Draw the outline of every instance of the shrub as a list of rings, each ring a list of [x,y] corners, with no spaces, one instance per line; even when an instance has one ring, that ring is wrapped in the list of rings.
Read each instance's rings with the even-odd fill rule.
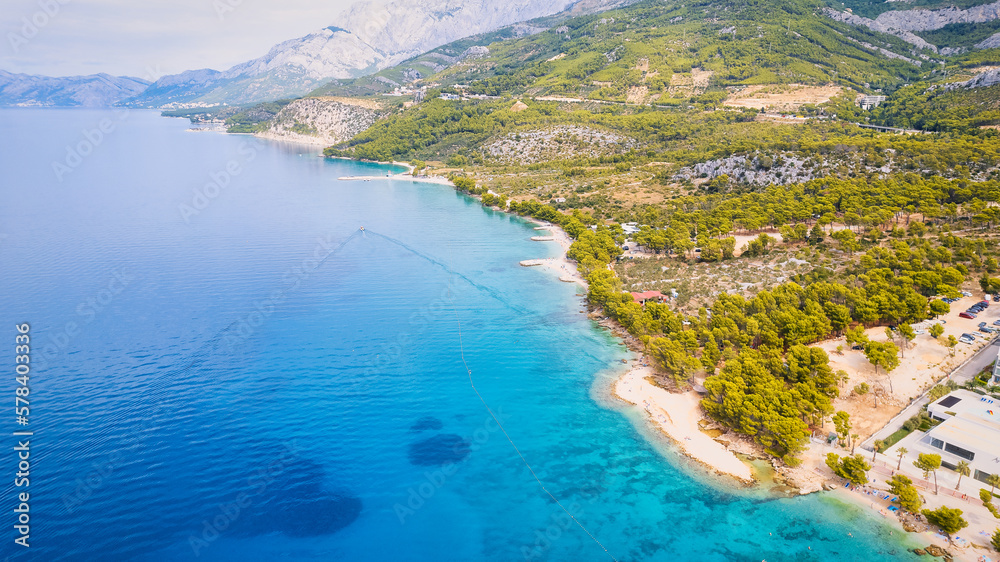
[[[941,530],[950,535],[955,533],[968,526],[968,522],[961,517],[963,512],[960,509],[943,506],[935,510],[923,510],[922,514],[927,518],[928,522],[941,528]]]

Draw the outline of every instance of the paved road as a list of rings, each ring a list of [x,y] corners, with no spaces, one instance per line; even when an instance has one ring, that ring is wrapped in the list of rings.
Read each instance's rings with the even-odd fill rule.
[[[984,347],[969,361],[961,368],[951,374],[951,379],[960,384],[970,380],[977,374],[987,367],[997,359],[998,349],[1000,349],[1000,338],[994,338],[988,345]]]
[[[1000,346],[1000,338],[994,338],[989,344],[980,349],[974,356],[963,365],[951,373],[941,383],[949,378],[960,385],[972,378],[996,360]],[[918,414],[929,401],[928,391],[916,399],[906,408],[885,426],[863,442],[861,448],[872,451],[872,442],[877,439],[883,439],[901,427],[904,421]],[[967,345],[961,343],[957,345]]]

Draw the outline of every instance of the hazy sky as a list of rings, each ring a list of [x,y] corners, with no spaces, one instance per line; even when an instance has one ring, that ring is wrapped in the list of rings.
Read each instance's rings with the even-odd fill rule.
[[[357,0],[3,0],[0,12],[0,69],[15,72],[61,76],[104,72],[150,79],[190,69],[211,68],[223,70],[235,64],[263,55],[275,44],[337,23],[337,15]]]

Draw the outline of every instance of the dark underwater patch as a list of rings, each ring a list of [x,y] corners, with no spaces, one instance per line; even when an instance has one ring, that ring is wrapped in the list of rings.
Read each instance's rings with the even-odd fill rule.
[[[443,423],[439,419],[432,416],[427,416],[419,419],[411,425],[410,430],[413,432],[434,430],[433,431],[439,430],[443,427]]]
[[[359,517],[363,504],[359,498],[323,491],[320,496],[311,498],[305,501],[287,502],[281,506],[281,521],[278,529],[291,537],[311,537],[327,535],[336,532],[352,523]]]
[[[470,444],[459,435],[451,434],[440,434],[430,438],[411,443],[409,447],[409,459],[412,464],[420,466],[438,466],[450,463],[456,463],[466,458],[470,451]]]
[[[258,477],[248,495],[250,503],[236,519],[233,526],[235,534],[246,536],[256,536],[276,532],[280,532],[292,537],[315,537],[334,533],[352,524],[360,515],[363,505],[361,500],[343,489],[335,491],[324,488],[325,472],[321,466],[311,460],[295,459],[286,464],[280,472],[274,471],[266,477]]]

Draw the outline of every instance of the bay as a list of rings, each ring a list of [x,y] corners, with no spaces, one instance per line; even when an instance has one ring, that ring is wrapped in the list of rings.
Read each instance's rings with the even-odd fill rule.
[[[15,323],[31,323],[31,548],[13,544],[16,460],[11,452],[1,462],[7,475],[0,496],[8,530],[1,554],[13,560],[855,560],[914,558],[884,522],[822,493],[789,499],[708,476],[675,453],[635,411],[609,396],[627,350],[585,316],[579,289],[518,261],[558,255],[554,243],[532,242],[533,223],[487,209],[446,186],[387,180],[339,181],[338,176],[383,175],[393,167],[321,158],[317,149],[242,136],[189,132],[186,123],[139,110],[0,110],[0,267],[3,365],[13,365]]]

